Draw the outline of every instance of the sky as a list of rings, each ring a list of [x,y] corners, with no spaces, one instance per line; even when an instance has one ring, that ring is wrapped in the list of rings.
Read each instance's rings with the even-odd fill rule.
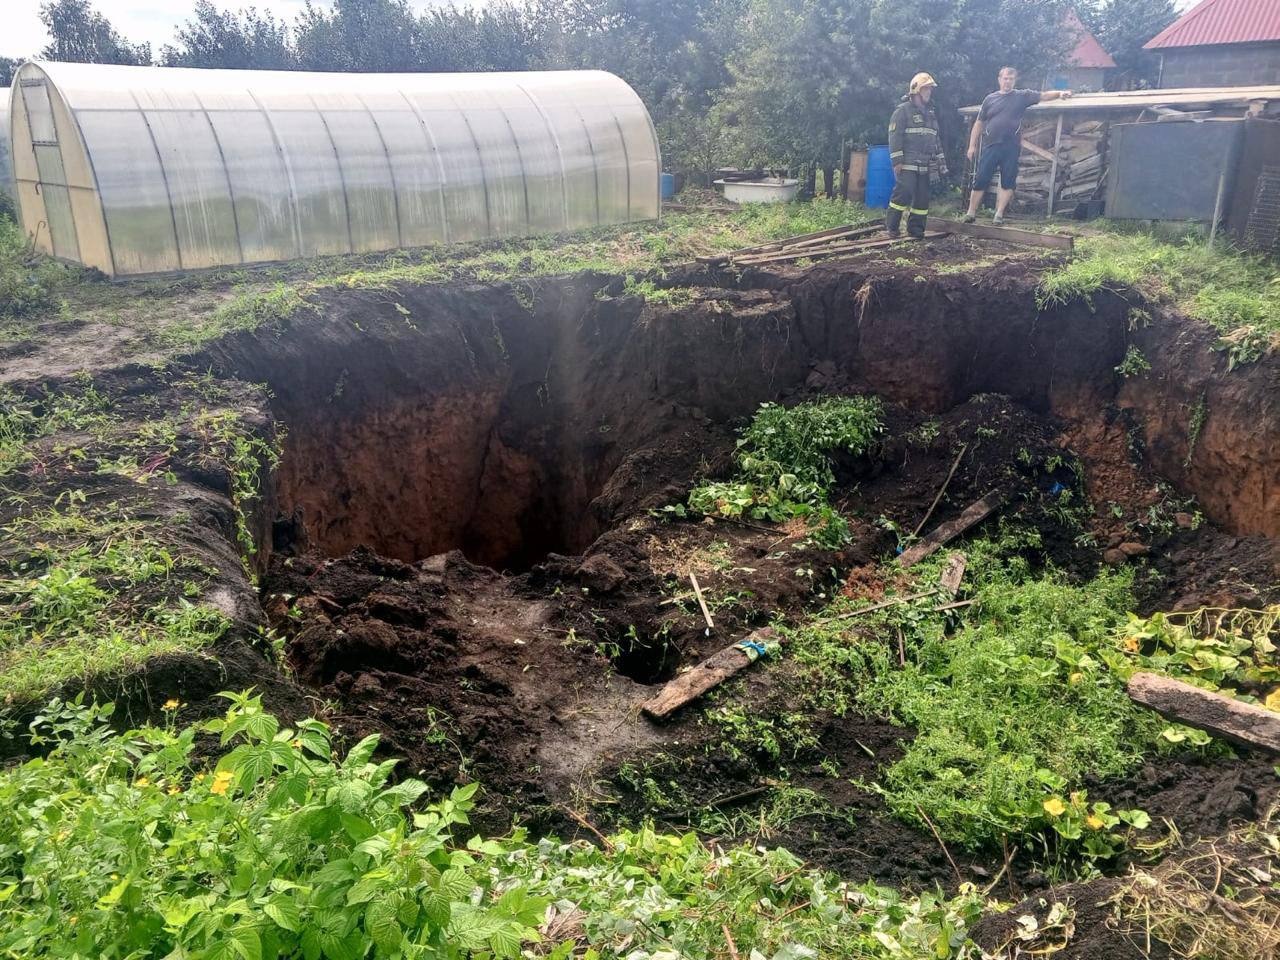
[[[176,26],[187,19],[194,0],[96,0],[94,7],[106,16],[123,36],[132,43],[151,42],[154,54],[165,44],[172,42]],[[47,43],[47,36],[38,15],[41,0],[0,0],[5,9],[3,37],[0,41],[0,55],[23,57],[33,55]],[[272,13],[279,19],[291,22],[304,5],[304,0],[229,0],[215,4],[220,7],[256,6],[259,10]],[[432,0],[410,0],[415,8],[423,9],[432,5]],[[1178,7],[1183,10],[1196,0],[1179,0]],[[485,0],[471,0],[476,6]]]

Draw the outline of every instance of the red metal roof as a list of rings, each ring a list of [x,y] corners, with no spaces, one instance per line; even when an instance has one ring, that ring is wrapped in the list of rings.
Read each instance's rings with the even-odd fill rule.
[[[1201,45],[1280,41],[1280,3],[1275,0],[1204,0],[1144,45],[1144,49],[1159,49]]]
[[[1080,20],[1074,9],[1068,11],[1064,22],[1067,30],[1079,39],[1068,61],[1071,66],[1083,68],[1113,68],[1117,66],[1114,60],[1102,47],[1093,35]]]

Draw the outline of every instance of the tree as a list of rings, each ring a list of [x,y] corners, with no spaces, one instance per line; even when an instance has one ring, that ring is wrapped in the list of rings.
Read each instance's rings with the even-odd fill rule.
[[[1082,7],[1079,12],[1082,19],[1125,74],[1138,81],[1154,82],[1158,71],[1158,56],[1142,49],[1143,45],[1179,17],[1173,0],[1098,0],[1091,5]]]
[[[299,67],[304,70],[370,72],[402,72],[422,70],[421,39],[418,21],[406,0],[335,0],[328,10],[318,9],[308,0],[306,8],[299,16],[295,28],[295,48]]]
[[[43,50],[41,56],[46,59],[71,62],[146,65],[151,63],[151,52],[149,43],[131,44],[121,37],[106,18],[92,8],[88,0],[51,0],[40,6],[40,18],[50,33],[51,41]]]
[[[0,88],[5,88],[11,86],[13,81],[13,77],[17,69],[21,64],[21,60],[14,58],[0,56]]]
[[[798,164],[810,160],[829,166],[838,160],[842,139],[881,144],[886,140],[888,118],[916,72],[927,71],[939,81],[935,99],[953,168],[960,169],[958,106],[977,102],[994,87],[998,68],[1005,63],[1039,70],[1064,59],[1074,42],[1061,25],[1069,0],[781,0],[753,0],[748,22],[730,62],[734,82],[719,98],[738,127],[739,157],[757,162]]]
[[[170,66],[246,69],[289,69],[297,65],[287,25],[268,14],[261,14],[253,6],[238,12],[220,11],[208,0],[197,0],[191,19],[178,29],[175,45],[165,46],[162,59],[164,64]]]

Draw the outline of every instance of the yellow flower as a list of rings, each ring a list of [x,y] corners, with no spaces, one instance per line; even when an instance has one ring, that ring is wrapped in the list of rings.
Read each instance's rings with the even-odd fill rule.
[[[150,785],[150,781],[147,777],[143,776],[138,778],[135,782],[135,787],[145,787]]]
[[[1271,710],[1280,712],[1280,687],[1271,691],[1264,700],[1264,706]]]
[[[301,739],[295,739],[291,741],[291,747],[295,749],[301,749],[302,743]]]
[[[180,704],[177,699],[170,699],[163,704],[163,709],[167,711],[175,710],[179,708]]]
[[[1091,814],[1087,818],[1086,822],[1091,829],[1098,830],[1103,828],[1104,824],[1103,820],[1095,814]]]
[[[1130,635],[1124,639],[1123,645],[1126,650],[1130,652],[1137,652],[1140,647],[1140,641],[1138,637]]]
[[[1053,797],[1043,802],[1043,809],[1051,816],[1056,817],[1060,816],[1066,812],[1066,806],[1060,798]]]
[[[75,925],[78,921],[78,916],[73,915],[68,918],[68,924]]]
[[[193,780],[198,783],[206,779],[207,774],[203,772],[196,774]]]
[[[219,771],[216,775],[210,789],[212,793],[220,795],[225,795],[233,778],[233,774],[228,771]]]
[[[1069,683],[1073,685],[1079,683],[1083,676],[1082,672],[1073,672],[1069,677]]]
[[[176,795],[180,792],[180,788],[176,785],[170,787],[167,791],[169,795]]]

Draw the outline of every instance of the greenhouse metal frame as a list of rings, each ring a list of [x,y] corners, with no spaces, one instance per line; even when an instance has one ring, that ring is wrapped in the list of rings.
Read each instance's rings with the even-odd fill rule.
[[[12,167],[10,160],[9,105],[10,88],[0,88],[0,193],[12,197],[14,193]]]
[[[485,239],[555,233],[659,217],[660,154],[654,127],[643,103],[625,81],[601,71],[453,74],[348,74],[194,69],[31,62],[18,68],[10,95],[14,180],[23,228],[41,251],[118,276],[165,273]]]

